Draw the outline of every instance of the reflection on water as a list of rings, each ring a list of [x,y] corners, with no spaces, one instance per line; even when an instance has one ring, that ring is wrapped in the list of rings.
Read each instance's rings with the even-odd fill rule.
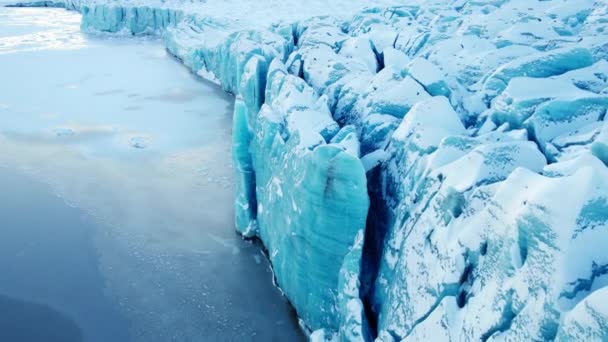
[[[104,277],[98,269],[97,252],[94,242],[95,222],[80,210],[67,206],[43,184],[5,168],[0,168],[0,204],[0,216],[2,220],[2,228],[0,232],[0,268],[2,275],[0,286],[0,295],[9,295],[13,298],[0,297],[0,325],[7,326],[0,329],[0,336],[29,336],[29,338],[0,338],[0,341],[47,341],[39,338],[33,338],[44,331],[55,337],[55,341],[77,341],[82,329],[87,333],[87,340],[123,341],[129,338],[128,319],[120,313],[117,301],[105,296]]]
[[[0,295],[43,305],[38,311],[57,311],[57,322],[72,322],[87,341],[297,340],[302,338],[288,304],[272,284],[272,273],[258,247],[240,239],[233,231],[233,183],[230,150],[231,98],[211,85],[193,77],[165,53],[159,42],[152,39],[115,39],[85,36],[78,33],[79,16],[62,10],[34,9],[0,9],[0,45],[32,32],[57,41],[54,31],[77,32],[70,50],[56,49],[54,43],[43,40],[31,48],[13,47],[10,53],[0,53],[0,186],[0,274]],[[33,318],[28,325],[44,327],[44,322]],[[46,25],[45,16],[64,19]],[[0,317],[7,317],[6,306],[0,305]]]
[[[61,313],[46,305],[29,302],[3,296],[0,295],[0,315],[10,313],[10,317],[4,317],[0,316],[0,340],[4,341],[57,342],[79,342],[83,341],[83,335],[81,330],[75,322]],[[31,326],[31,322],[39,322],[40,324],[34,328]]]

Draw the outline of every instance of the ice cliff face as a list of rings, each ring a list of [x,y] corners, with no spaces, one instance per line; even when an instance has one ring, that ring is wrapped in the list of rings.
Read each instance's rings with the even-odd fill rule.
[[[478,1],[416,0],[400,7],[386,3],[351,14],[346,9],[362,8],[363,2],[308,3],[272,2],[255,5],[231,1],[136,3],[124,1],[94,2],[81,0],[61,3],[83,13],[83,29],[136,34],[163,34],[167,49],[194,72],[213,80],[236,95],[233,136],[233,153],[237,172],[236,229],[246,237],[259,237],[268,249],[278,283],[316,339],[365,340],[608,340],[608,254],[604,250],[608,237],[608,2],[597,0],[512,0]]]

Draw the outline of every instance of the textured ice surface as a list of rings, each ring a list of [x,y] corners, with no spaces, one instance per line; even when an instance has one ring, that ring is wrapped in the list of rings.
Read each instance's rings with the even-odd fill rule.
[[[233,154],[237,171],[236,228],[246,236],[260,236],[269,251],[277,281],[309,329],[318,329],[313,339],[372,340],[539,340],[606,339],[606,311],[607,259],[602,250],[608,236],[607,127],[608,3],[597,0],[517,0],[475,1],[415,0],[399,6],[381,2],[363,10],[364,2],[316,2],[269,1],[250,3],[209,1],[201,3],[161,2],[68,2],[68,6],[84,13],[84,29],[163,34],[168,50],[193,71],[218,83],[237,96],[234,114]]]
[[[287,73],[280,61],[270,65],[265,96],[266,102],[254,116],[241,100],[237,100],[235,111],[235,149],[249,148],[250,154],[235,152],[236,169],[248,169],[238,186],[247,191],[237,198],[237,216],[242,209],[237,228],[247,235],[255,234],[261,237],[268,250],[278,284],[288,296],[306,323],[315,328],[338,326],[338,314],[335,306],[338,293],[338,278],[344,257],[348,253],[357,233],[363,231],[369,203],[364,167],[358,158],[358,139],[347,127],[340,131],[324,101],[301,79]],[[256,133],[250,136],[248,125]]]

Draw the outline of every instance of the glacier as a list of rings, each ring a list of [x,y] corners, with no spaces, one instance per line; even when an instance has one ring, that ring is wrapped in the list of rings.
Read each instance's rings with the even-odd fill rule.
[[[370,341],[423,340],[569,340],[604,341],[608,340],[608,254],[602,250],[608,240],[608,2],[600,0],[451,0],[377,1],[372,8],[367,1],[299,2],[269,0],[253,3],[234,0],[197,2],[176,1],[69,0],[15,4],[19,6],[59,6],[82,13],[82,30],[131,35],[161,35],[168,51],[195,73],[215,82],[235,96],[232,152],[236,170],[235,227],[246,238],[260,238],[268,252],[277,283],[296,310],[312,340]]]

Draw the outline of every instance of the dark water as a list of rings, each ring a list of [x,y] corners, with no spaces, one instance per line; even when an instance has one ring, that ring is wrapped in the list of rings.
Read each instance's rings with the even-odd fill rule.
[[[0,310],[4,313],[11,313],[11,317],[2,317],[0,324],[1,333],[0,337],[4,341],[38,341],[61,342],[78,342],[83,340],[83,336],[82,331],[76,323],[68,317],[48,306],[20,300],[3,296],[0,296]],[[34,329],[32,328],[31,322],[42,322]]]
[[[159,41],[148,39],[119,39],[81,35],[78,15],[60,10],[34,9],[0,9],[0,341],[148,341],[295,341],[304,339],[290,305],[272,283],[272,272],[259,247],[234,234],[232,201],[234,188],[230,140],[232,98],[213,85],[194,77],[166,54]]]
[[[117,302],[107,298],[104,292],[104,280],[97,267],[97,254],[92,238],[96,225],[79,210],[67,206],[45,186],[19,175],[0,167],[0,216],[1,220],[0,241],[0,269],[2,280],[0,284],[0,341],[83,341],[85,328],[96,340],[115,341],[128,341],[129,321],[120,312]]]

